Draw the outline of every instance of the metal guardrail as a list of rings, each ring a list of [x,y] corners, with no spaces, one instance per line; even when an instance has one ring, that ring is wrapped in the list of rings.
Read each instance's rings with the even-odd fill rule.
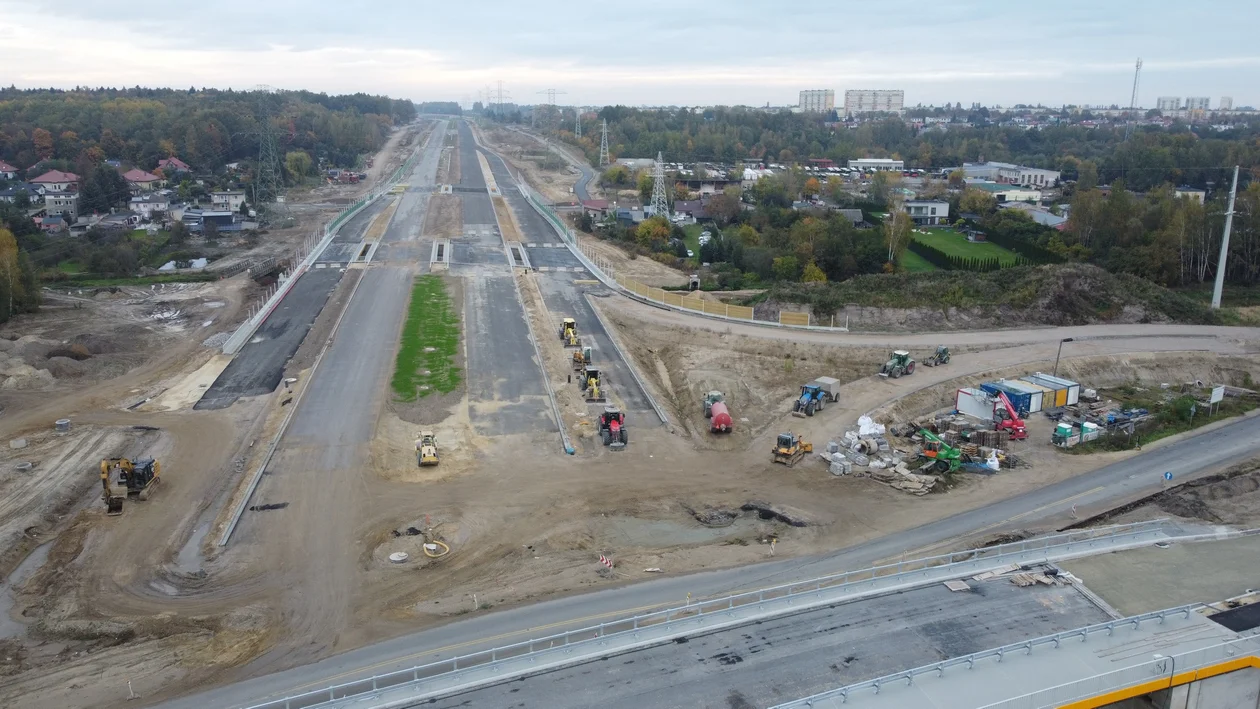
[[[366,704],[360,706],[407,706],[407,702],[572,664],[591,657],[658,644],[691,633],[713,631],[789,612],[798,612],[831,603],[924,585],[999,567],[1011,562],[1030,563],[1093,553],[1104,547],[1135,546],[1166,538],[1162,519],[1061,534],[894,563],[692,603],[450,658],[253,705],[248,709],[309,709],[339,706],[345,700],[369,700],[385,691],[409,691],[406,702]]]
[[[862,682],[778,705],[771,709],[803,709],[838,708],[842,706],[862,706],[862,699],[872,699],[888,688],[913,686],[920,677],[940,678],[957,669],[974,670],[980,662],[1001,663],[1006,656],[1029,656],[1039,651],[1057,649],[1066,641],[1085,642],[1102,633],[1111,638],[1117,630],[1138,629],[1152,622],[1160,624],[1177,616],[1187,619],[1203,605],[1191,604],[1101,623],[990,649]],[[1173,668],[1180,672],[1198,669],[1260,650],[1260,645],[1251,639],[1239,639],[1179,654],[1141,661],[1129,667],[984,705],[981,709],[1042,709],[1144,683],[1165,676],[1171,680]]]
[[[369,192],[368,196],[359,199],[341,211],[323,228],[322,237],[301,260],[288,276],[251,317],[247,318],[224,343],[221,351],[225,354],[234,355],[241,349],[289,292],[298,278],[306,272],[334,238],[339,230],[346,222],[400,182],[405,174],[410,170],[431,136],[432,130],[423,142],[418,144],[406,161],[384,182],[379,184]]]

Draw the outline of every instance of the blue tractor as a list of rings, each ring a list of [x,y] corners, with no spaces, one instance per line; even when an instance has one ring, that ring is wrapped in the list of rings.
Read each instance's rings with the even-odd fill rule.
[[[823,410],[827,400],[827,392],[818,383],[813,382],[801,386],[801,396],[794,402],[793,415],[799,417],[813,416],[815,412]]]

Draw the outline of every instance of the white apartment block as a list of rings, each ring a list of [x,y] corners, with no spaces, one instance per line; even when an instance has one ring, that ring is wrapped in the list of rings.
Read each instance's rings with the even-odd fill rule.
[[[904,90],[845,90],[844,111],[846,116],[850,116],[868,113],[901,113],[904,108]]]
[[[1180,110],[1181,106],[1181,101],[1180,97],[1159,97],[1157,100],[1157,109],[1162,112]]]
[[[1233,101],[1232,97],[1226,96],[1222,96],[1219,101],[1218,110],[1225,111],[1229,111],[1233,109]]]
[[[1210,103],[1210,97],[1187,97],[1185,107],[1188,110],[1201,110],[1205,111],[1209,109]]]
[[[802,112],[813,113],[828,113],[834,109],[835,97],[835,93],[833,89],[826,89],[824,90],[803,90],[799,92],[799,108]]]

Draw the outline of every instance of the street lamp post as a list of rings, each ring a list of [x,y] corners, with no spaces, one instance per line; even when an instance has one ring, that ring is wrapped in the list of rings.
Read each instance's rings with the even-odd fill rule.
[[[1057,370],[1059,365],[1059,361],[1061,356],[1063,344],[1066,343],[1073,342],[1073,338],[1065,338],[1061,339],[1059,344],[1052,376],[1057,376]]]

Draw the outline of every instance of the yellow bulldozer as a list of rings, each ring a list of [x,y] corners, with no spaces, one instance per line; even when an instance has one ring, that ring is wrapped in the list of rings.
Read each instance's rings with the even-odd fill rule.
[[[779,434],[772,452],[772,462],[781,463],[791,467],[795,465],[805,454],[813,451],[812,443],[803,441],[797,434],[790,432]]]
[[[160,481],[160,462],[150,458],[131,460],[127,458],[110,458],[101,461],[100,466],[103,493],[102,498],[106,506],[107,514],[111,516],[122,515],[124,503],[129,497],[142,501],[148,499],[152,490]]]
[[[581,348],[581,340],[577,333],[576,321],[572,318],[563,318],[559,332],[559,336],[565,347]]]
[[[416,444],[418,466],[433,466],[438,465],[439,461],[436,445],[436,435],[431,431],[423,431],[419,434]]]

